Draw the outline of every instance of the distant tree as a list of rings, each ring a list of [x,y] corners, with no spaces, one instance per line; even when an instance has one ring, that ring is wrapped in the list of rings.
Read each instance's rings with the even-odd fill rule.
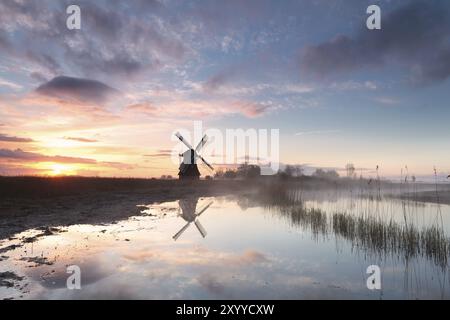
[[[224,173],[223,177],[226,179],[234,179],[238,176],[237,175],[236,171],[232,170],[228,170]]]
[[[285,171],[279,170],[277,174],[278,177],[282,180],[286,180],[290,178],[290,177]]]
[[[339,174],[334,170],[330,170],[326,171],[322,169],[318,168],[320,169],[316,169],[316,170],[313,174],[314,177],[318,177],[319,178],[333,180],[333,179],[337,179],[339,178]]]
[[[237,177],[245,179],[253,179],[261,175],[261,169],[259,166],[255,165],[250,165],[246,163],[239,166],[236,173]]]
[[[303,175],[303,168],[299,165],[286,165],[283,171],[279,171],[278,175],[284,178],[299,177]]]
[[[318,168],[318,170],[317,168],[313,174],[311,175],[315,177],[323,178],[325,174],[325,171],[323,169]]]
[[[354,178],[356,169],[354,165],[355,164],[349,163],[345,166],[347,177],[350,178]]]
[[[212,180],[213,179],[210,175],[206,175],[208,176],[205,176],[205,180]]]
[[[167,178],[167,176],[166,175],[162,175],[160,179],[162,180],[166,180]]]
[[[294,172],[296,177],[299,177],[303,175],[303,169],[300,165],[296,165],[294,168]]]
[[[337,171],[335,170],[329,170],[326,172],[326,176],[330,179],[338,179],[339,177],[339,175]]]
[[[288,177],[292,177],[294,176],[294,172],[295,172],[294,166],[288,165],[287,164],[284,170],[284,172]]]
[[[221,170],[216,171],[214,175],[214,178],[217,179],[222,179],[224,177],[224,173],[223,170],[219,169]]]

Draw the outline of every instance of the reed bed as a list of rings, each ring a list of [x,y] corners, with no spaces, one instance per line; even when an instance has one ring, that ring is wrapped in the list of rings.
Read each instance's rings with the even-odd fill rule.
[[[294,225],[310,231],[314,238],[331,236],[335,236],[346,240],[355,248],[362,250],[370,255],[389,256],[402,259],[406,262],[416,258],[425,258],[443,269],[449,268],[450,244],[450,239],[446,234],[438,219],[434,225],[418,227],[419,223],[416,212],[421,208],[410,201],[402,202],[403,219],[395,221],[392,217],[392,209],[389,204],[381,206],[383,199],[378,197],[358,197],[358,200],[350,200],[348,206],[359,212],[359,216],[343,211],[326,211],[319,208],[308,208],[302,199],[302,193],[298,190],[292,190],[278,186],[272,186],[264,189],[260,196],[264,206],[275,210],[271,210],[285,217]]]
[[[387,223],[378,219],[370,217],[356,217],[343,213],[335,213],[332,217],[332,230],[334,234],[343,238],[351,242],[356,247],[381,255],[389,254],[395,256],[404,258],[407,261],[416,257],[425,257],[444,269],[448,267],[448,258],[450,254],[450,240],[438,226],[427,227],[420,230],[412,225],[401,225],[395,222],[391,221]]]

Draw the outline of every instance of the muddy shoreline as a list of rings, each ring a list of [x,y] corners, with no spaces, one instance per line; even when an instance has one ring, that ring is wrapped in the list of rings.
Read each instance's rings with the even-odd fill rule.
[[[175,183],[179,181],[161,181],[155,182],[151,181],[147,185],[130,187],[117,185],[98,187],[94,190],[81,186],[71,195],[62,192],[57,186],[47,189],[44,194],[39,194],[42,190],[36,189],[32,190],[31,195],[0,195],[0,239],[7,239],[18,233],[30,229],[61,227],[77,224],[110,224],[140,214],[141,210],[137,205],[148,205],[161,202],[174,201],[182,198],[194,196],[198,197],[215,196],[240,193],[245,192],[239,183],[228,182],[224,183],[213,183],[209,181],[200,181],[196,183]]]

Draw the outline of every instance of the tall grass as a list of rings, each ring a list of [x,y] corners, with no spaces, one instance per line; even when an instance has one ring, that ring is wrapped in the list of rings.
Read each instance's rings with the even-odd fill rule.
[[[400,257],[407,261],[417,257],[424,257],[432,261],[437,265],[444,269],[448,268],[448,258],[450,254],[450,239],[446,236],[442,229],[435,226],[425,227],[419,230],[414,225],[401,225],[395,222],[391,221],[387,223],[376,218],[368,217],[356,217],[343,213],[334,213],[332,220],[332,230],[335,235],[342,237],[350,241],[352,245],[378,255],[384,255],[388,254],[392,256]]]
[[[363,207],[360,203],[358,207],[362,214],[356,215],[345,212],[329,212],[316,208],[307,208],[301,198],[301,191],[275,186],[264,188],[260,194],[263,205],[284,216],[294,225],[310,231],[315,239],[320,236],[326,237],[330,235],[344,239],[349,242],[351,246],[372,255],[383,256],[389,256],[402,259],[407,262],[414,258],[426,258],[443,269],[449,268],[450,244],[450,239],[439,224],[435,224],[419,228],[407,212],[406,203],[402,201],[404,222],[395,221],[386,214],[377,204],[383,199],[376,200],[378,195],[373,199],[368,199],[369,202],[377,202],[375,206]]]

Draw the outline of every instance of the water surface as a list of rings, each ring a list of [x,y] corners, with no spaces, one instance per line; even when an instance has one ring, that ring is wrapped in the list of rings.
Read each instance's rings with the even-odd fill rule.
[[[287,206],[270,204],[253,199],[236,197],[194,198],[153,205],[140,204],[143,214],[109,225],[75,225],[50,232],[30,230],[0,242],[1,257],[0,272],[12,271],[23,280],[15,280],[15,287],[0,287],[0,298],[49,299],[134,299],[381,299],[448,299],[450,295],[449,269],[447,260],[449,256],[450,206],[386,199],[374,199],[325,194],[321,196],[293,193],[295,200]],[[366,284],[368,265],[378,265],[382,272],[382,290],[368,290]],[[68,290],[66,267],[77,264],[81,270],[81,290]]]

